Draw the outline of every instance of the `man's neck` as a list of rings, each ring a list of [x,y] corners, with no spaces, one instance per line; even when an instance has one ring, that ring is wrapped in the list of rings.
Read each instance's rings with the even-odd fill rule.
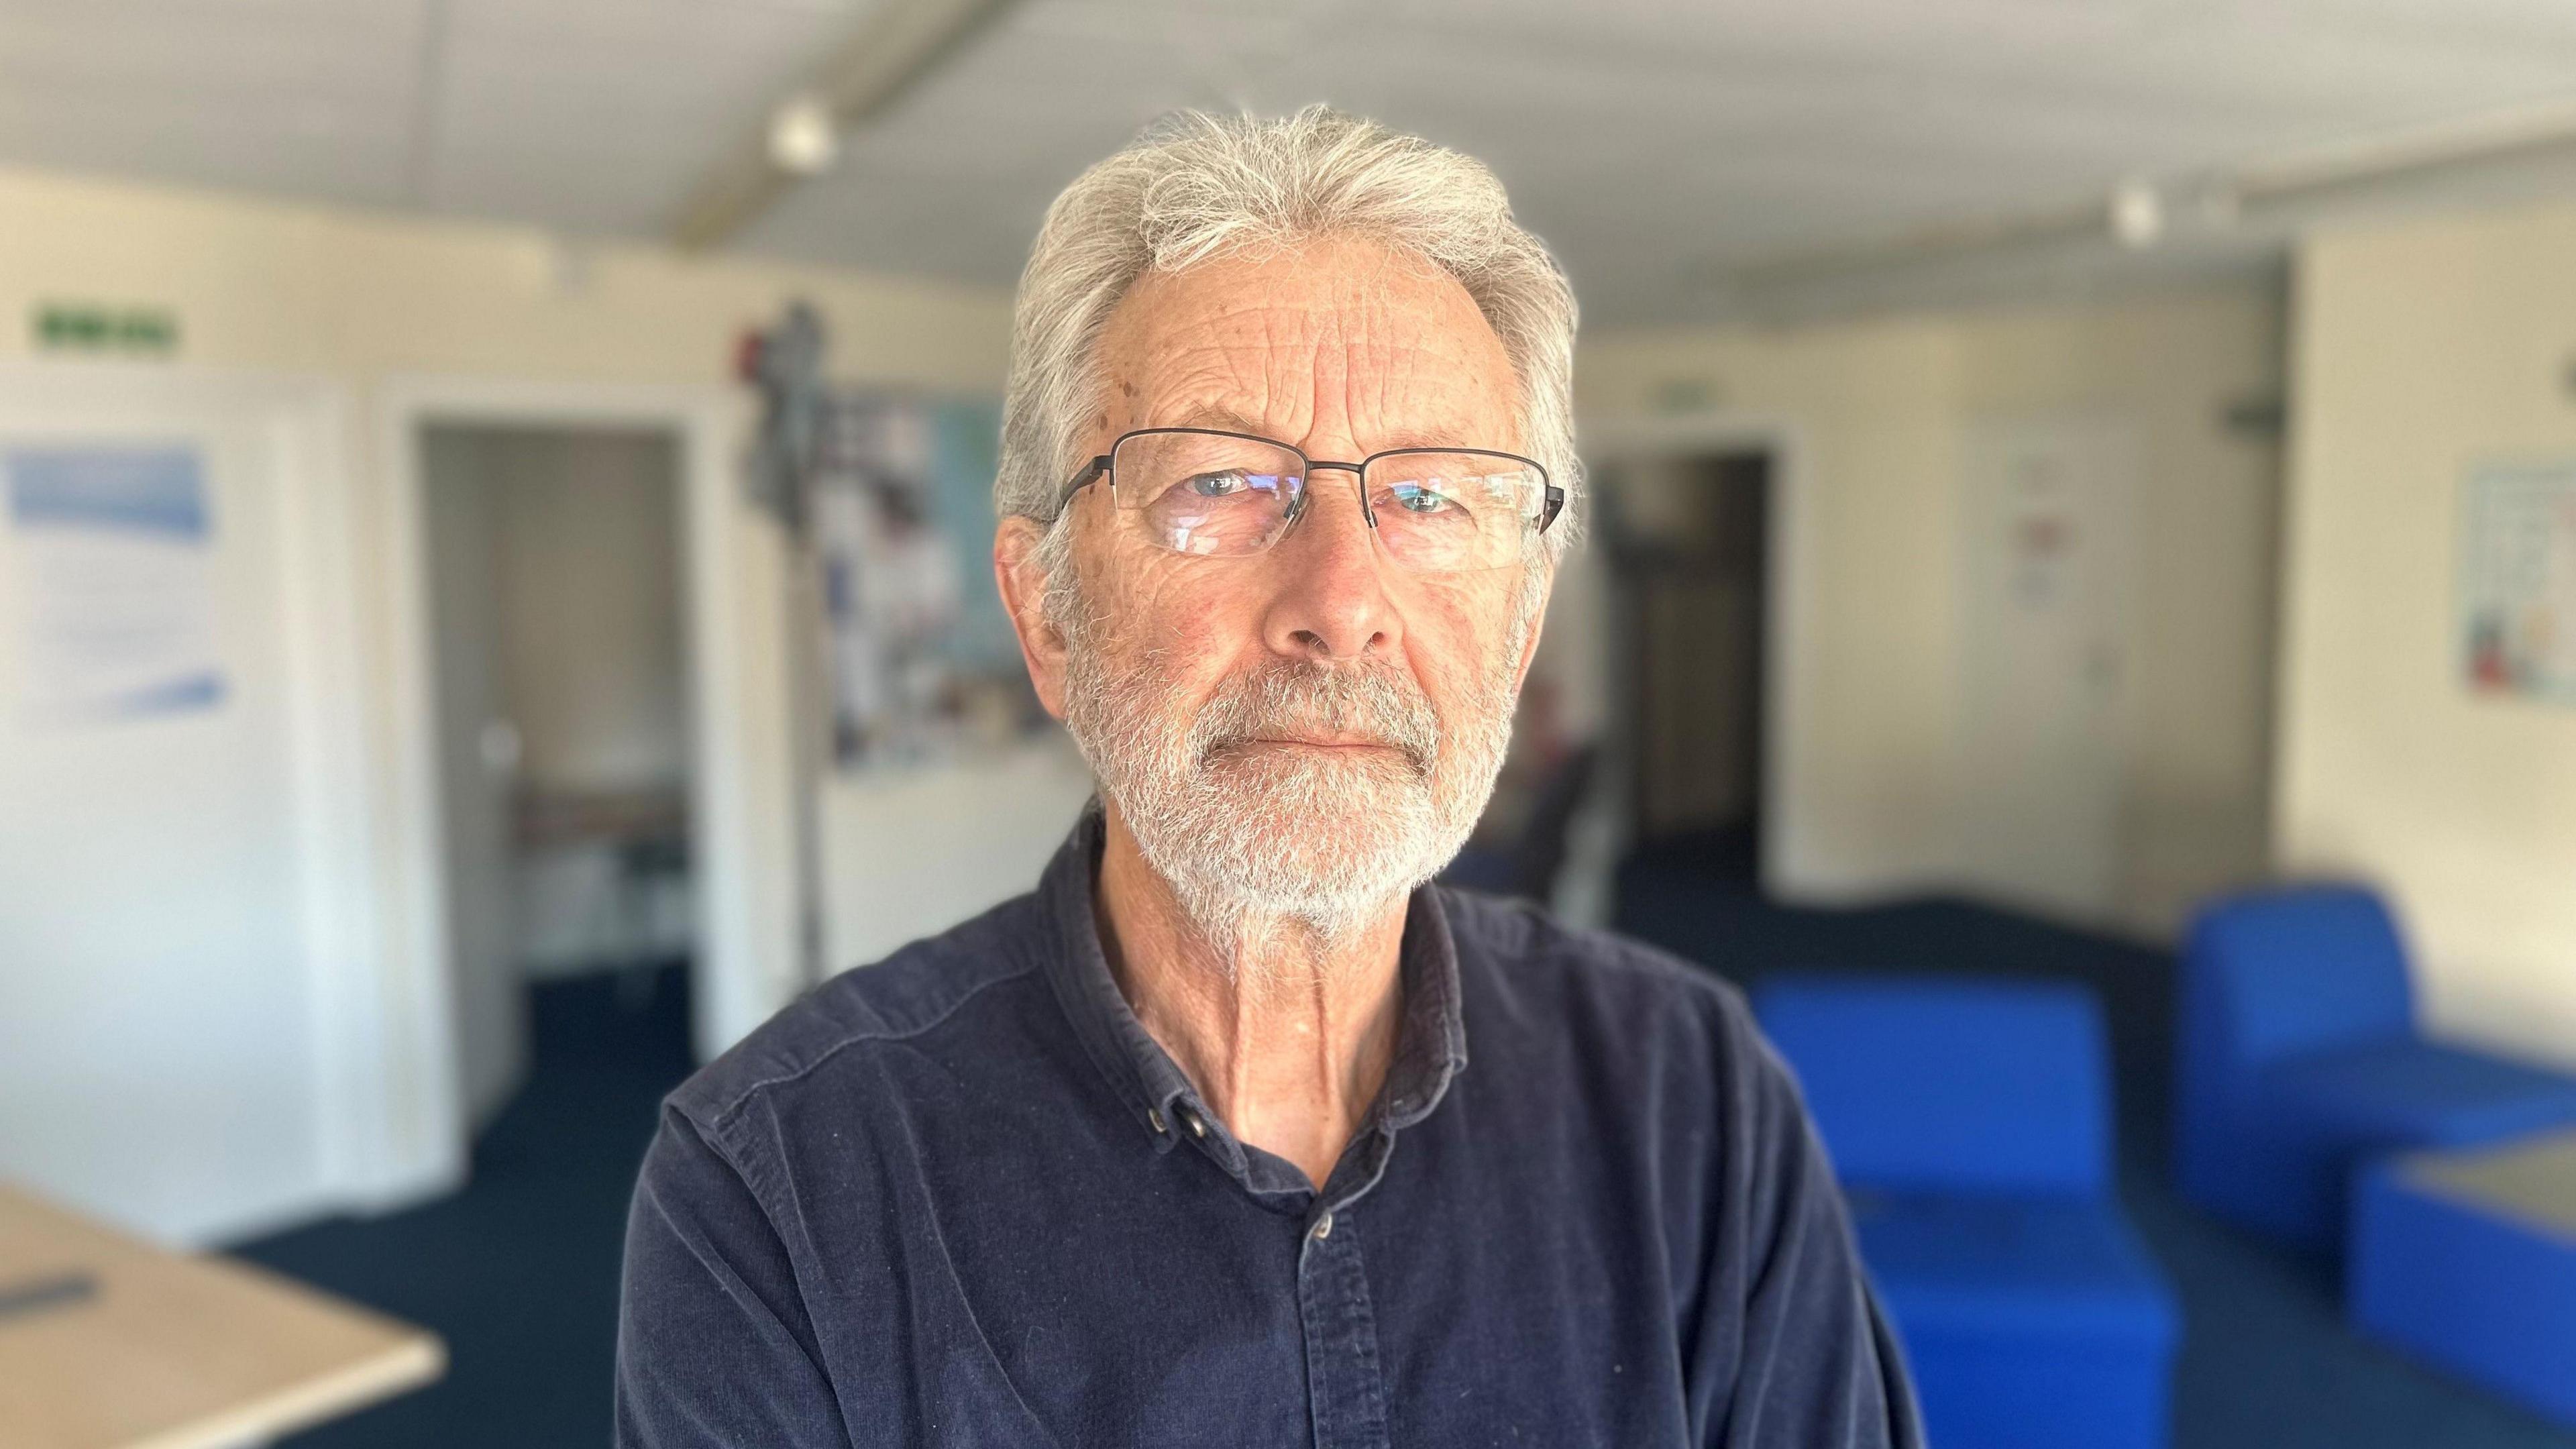
[[[1141,1023],[1190,1078],[1207,1105],[1239,1139],[1292,1162],[1319,1188],[1364,1120],[1393,1061],[1401,1015],[1400,951],[1407,902],[1399,896],[1379,918],[1344,940],[1327,941],[1293,924],[1253,923],[1221,945],[1190,917],[1171,888],[1148,864],[1112,808],[1108,811],[1096,903],[1106,953],[1117,981]]]

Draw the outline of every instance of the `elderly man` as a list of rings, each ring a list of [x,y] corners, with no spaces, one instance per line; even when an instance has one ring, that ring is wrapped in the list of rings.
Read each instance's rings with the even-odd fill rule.
[[[1318,108],[1279,122],[1186,118],[1091,169],[1052,207],[1020,285],[994,565],[1040,699],[1070,727],[1101,789],[1032,894],[818,989],[672,1095],[632,1210],[616,1391],[622,1445],[1881,1446],[1919,1441],[1903,1371],[1856,1263],[1844,1211],[1794,1088],[1726,986],[1648,949],[1427,884],[1466,839],[1493,785],[1569,518],[1572,297],[1489,173],[1466,157]]]

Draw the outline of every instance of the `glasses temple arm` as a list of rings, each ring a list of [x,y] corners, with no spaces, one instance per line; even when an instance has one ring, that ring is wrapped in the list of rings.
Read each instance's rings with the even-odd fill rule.
[[[1112,461],[1110,455],[1101,455],[1093,458],[1083,468],[1063,489],[1058,504],[1059,511],[1068,506],[1076,495],[1110,471]]]

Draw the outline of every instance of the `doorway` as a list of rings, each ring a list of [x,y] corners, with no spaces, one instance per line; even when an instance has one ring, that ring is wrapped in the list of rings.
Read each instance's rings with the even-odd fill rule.
[[[468,1130],[485,1129],[521,1089],[542,1052],[617,1053],[621,1044],[660,1060],[686,1054],[688,965],[698,950],[691,849],[693,766],[682,437],[665,427],[436,420],[417,428],[434,686],[443,900],[458,1084]],[[533,1003],[576,995],[610,999],[627,1011],[582,1014],[587,1041],[559,1041],[531,1024],[564,1016]]]
[[[1621,788],[1634,856],[1688,867],[1692,875],[1753,891],[1760,885],[1766,811],[1773,462],[1765,448],[1736,448],[1621,461],[1600,470],[1596,526],[1607,563]]]

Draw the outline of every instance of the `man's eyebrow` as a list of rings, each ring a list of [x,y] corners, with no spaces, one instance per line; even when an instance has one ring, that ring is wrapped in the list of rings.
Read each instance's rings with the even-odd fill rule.
[[[1441,429],[1418,429],[1401,431],[1387,436],[1374,451],[1380,452],[1414,449],[1435,449],[1486,446],[1465,440],[1463,430]]]
[[[1223,405],[1209,404],[1191,408],[1173,422],[1162,426],[1181,427],[1201,427],[1265,437],[1277,436],[1262,423]],[[1465,439],[1463,430],[1436,427],[1400,430],[1387,435],[1367,452],[1380,452],[1423,448],[1492,447],[1498,444],[1472,442]]]
[[[1179,427],[1202,427],[1267,437],[1272,435],[1263,424],[1225,406],[1211,404],[1194,407],[1166,426]]]

